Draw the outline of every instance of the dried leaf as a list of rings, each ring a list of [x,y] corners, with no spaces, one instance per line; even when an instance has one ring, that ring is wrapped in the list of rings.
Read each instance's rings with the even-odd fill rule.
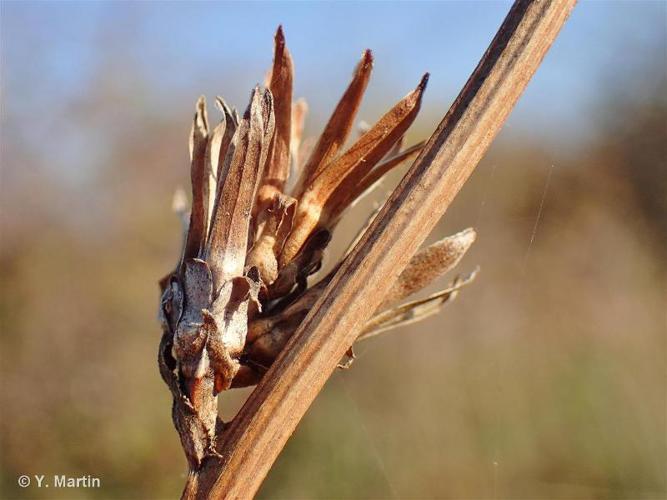
[[[373,63],[373,57],[370,50],[366,50],[356,68],[351,82],[342,97],[329,120],[313,151],[303,169],[301,175],[293,193],[294,197],[298,199],[306,188],[325,166],[334,158],[338,151],[344,144],[348,137],[363,96],[369,81]]]
[[[206,263],[199,259],[189,259],[184,262],[183,283],[183,292],[185,299],[185,307],[178,321],[175,333],[173,350],[181,365],[181,372],[188,378],[203,378],[205,369],[201,355],[207,340],[206,333],[200,328],[203,321],[202,310],[209,306],[212,296],[212,280],[210,271]]]
[[[281,268],[292,260],[313,230],[318,226],[325,227],[341,213],[346,206],[342,204],[347,198],[347,193],[352,190],[387,153],[404,134],[414,120],[419,110],[421,100],[428,78],[427,73],[422,79],[416,89],[399,102],[386,114],[348,150],[340,157],[333,161],[322,170],[318,174],[306,188],[299,200],[294,229],[285,245],[280,261]]]
[[[268,116],[265,97],[257,87],[253,92],[250,104],[236,132],[234,154],[224,178],[219,180],[221,186],[211,227],[206,259],[211,268],[216,289],[225,281],[242,275],[244,267],[249,235],[251,211],[262,166],[262,155],[267,145],[262,115]]]
[[[221,113],[225,115],[226,119],[227,126],[233,125],[233,129],[237,127],[239,123],[239,118],[238,113],[236,109],[228,105],[224,99],[220,96],[217,96],[215,102],[215,106]]]
[[[392,156],[380,163],[374,168],[357,184],[340,198],[339,205],[344,208],[351,206],[359,199],[373,188],[374,185],[384,177],[387,173],[409,161],[414,160],[425,146],[425,140],[403,151]]]
[[[191,163],[192,204],[189,227],[183,254],[183,260],[200,256],[206,237],[208,225],[209,191],[208,173],[205,159],[208,137],[208,122],[205,97],[201,96],[198,101],[191,131],[189,144]]]
[[[261,109],[264,132],[262,148],[262,155],[264,159],[263,168],[266,168],[266,163],[269,158],[269,154],[271,151],[271,145],[274,138],[276,127],[276,118],[274,110],[274,100],[272,92],[268,89],[264,89],[261,98]]]
[[[218,125],[214,128],[209,138],[206,150],[205,159],[208,173],[209,189],[209,196],[207,217],[209,221],[212,220],[212,215],[216,199],[215,195],[217,191],[216,187],[217,183],[217,177],[218,165],[220,158],[220,154],[225,134],[226,126],[226,118],[224,114]]]
[[[292,95],[293,77],[293,63],[289,52],[286,46],[282,26],[279,26],[275,38],[274,60],[269,87],[274,99],[275,125],[275,135],[273,139],[269,161],[264,173],[258,195],[257,212],[269,205],[277,192],[282,192],[288,177],[290,167],[289,163],[291,132]]]
[[[224,130],[221,136],[220,134],[222,130],[214,131],[214,138],[209,141],[215,145],[209,148],[207,152],[208,163],[210,172],[211,185],[215,187],[214,194],[211,198],[209,217],[212,226],[213,215],[216,209],[216,205],[221,195],[224,183],[218,181],[225,178],[233,157],[234,149],[234,137],[237,127],[233,112],[221,97],[216,98],[215,104],[223,116],[221,123],[218,127],[224,122]]]
[[[341,196],[338,202],[340,209],[336,210],[329,218],[327,222],[327,228],[332,232],[336,225],[347,209],[351,208],[381,185],[381,181],[386,174],[392,170],[401,166],[407,162],[416,158],[425,145],[423,141],[394,156],[390,157],[379,164],[368,173],[359,183],[352,187]]]
[[[422,79],[416,89],[398,103],[388,112],[344,154],[325,168],[313,182],[312,187],[307,188],[307,194],[311,193],[320,200],[324,199],[332,218],[346,207],[350,192],[355,193],[355,188],[371,171],[403,136],[418,114],[424,90],[428,81],[428,73]]]
[[[210,272],[205,262],[198,259],[189,259],[184,262],[181,284],[178,279],[173,279],[170,291],[172,309],[177,303],[172,299],[176,298],[185,307],[179,312],[174,308],[168,321],[175,325],[170,352],[166,353],[161,350],[160,354],[163,376],[171,376],[166,371],[168,363],[175,365],[173,370],[169,369],[173,378],[171,386],[174,393],[175,408],[174,419],[189,461],[196,464],[202,460],[215,429],[217,404],[212,394],[213,378],[209,370],[208,355],[206,348],[208,333],[202,326],[204,321],[202,308],[210,302],[212,294],[212,282]]]

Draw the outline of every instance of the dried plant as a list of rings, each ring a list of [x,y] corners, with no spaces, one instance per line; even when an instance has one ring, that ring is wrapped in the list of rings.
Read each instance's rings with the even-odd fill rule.
[[[204,97],[198,99],[190,137],[192,201],[189,217],[183,193],[176,194],[174,207],[184,221],[183,249],[176,269],[160,281],[162,291],[159,312],[164,334],[159,349],[159,369],[174,398],[173,418],[191,469],[198,470],[206,456],[214,456],[225,427],[217,413],[217,396],[222,390],[256,384],[275,360],[333,276],[336,268],[318,280],[310,278],[321,269],[323,254],[341,217],[356,200],[377,185],[386,173],[415,159],[425,143],[403,148],[403,138],[417,115],[429,76],[424,74],[417,86],[346,148],[374,64],[371,51],[364,52],[349,84],[317,142],[302,140],[307,105],[302,99],[292,103],[293,65],[282,30],[278,28],[272,69],[263,88],[255,87],[242,117],[219,96],[215,101],[222,118],[214,128],[210,126]],[[468,229],[430,245],[415,255],[389,291],[374,316],[359,333],[358,341],[435,313],[475,276],[457,279],[442,291],[411,303],[404,300],[456,266],[476,238],[474,230]],[[350,348],[348,364],[354,356]]]

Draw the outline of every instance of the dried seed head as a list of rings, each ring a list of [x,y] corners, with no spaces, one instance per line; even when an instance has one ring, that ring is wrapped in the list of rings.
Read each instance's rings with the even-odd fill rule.
[[[242,117],[219,96],[215,103],[223,118],[211,129],[203,96],[197,102],[189,144],[191,167],[192,201],[189,216],[183,194],[174,197],[174,209],[182,219],[186,233],[178,267],[159,282],[162,290],[159,313],[164,332],[160,348],[160,372],[174,395],[174,419],[191,465],[196,468],[211,450],[217,419],[216,394],[224,389],[254,384],[283,348],[334,275],[332,271],[313,286],[308,277],[318,271],[336,225],[344,211],[391,170],[416,158],[423,146],[423,142],[402,150],[405,134],[418,113],[428,77],[373,125],[365,129],[348,150],[344,150],[372,72],[373,56],[365,50],[349,84],[318,140],[303,137],[306,103],[301,99],[292,103],[294,68],[281,26],[275,36],[273,64],[264,89],[254,88]],[[362,332],[363,338],[438,310],[466,281],[455,281],[451,287],[427,299],[396,306],[399,302],[455,266],[474,240],[475,231],[468,230],[440,241],[417,254],[392,288],[381,310]]]

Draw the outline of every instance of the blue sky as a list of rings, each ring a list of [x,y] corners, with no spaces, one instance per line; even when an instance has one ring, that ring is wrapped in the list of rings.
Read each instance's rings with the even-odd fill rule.
[[[3,120],[28,142],[28,131],[12,121],[12,116],[42,116],[41,127],[69,136],[69,149],[76,152],[86,141],[97,145],[103,139],[84,140],[92,127],[73,123],[55,131],[55,117],[63,117],[110,77],[116,88],[139,92],[145,112],[171,117],[189,116],[196,96],[221,94],[239,107],[244,107],[250,87],[261,80],[271,60],[273,32],[282,23],[296,64],[296,96],[305,96],[311,105],[311,122],[316,126],[326,118],[349,79],[352,69],[363,49],[371,47],[375,56],[374,74],[361,115],[371,121],[391,102],[405,95],[427,70],[432,73],[422,112],[425,125],[435,125],[473,69],[509,9],[510,1],[470,2],[98,2],[2,2],[2,40]],[[648,60],[665,70],[667,3],[660,1],[581,1],[508,122],[508,127],[546,137],[555,135],[570,140],[588,132],[592,112],[604,87],[618,85],[645,72]],[[122,114],[127,103],[120,102],[118,112]]]

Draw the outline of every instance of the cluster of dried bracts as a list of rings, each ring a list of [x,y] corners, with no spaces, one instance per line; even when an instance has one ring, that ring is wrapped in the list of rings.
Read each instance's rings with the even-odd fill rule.
[[[385,173],[412,160],[420,153],[422,143],[403,149],[403,137],[417,115],[429,75],[425,75],[414,89],[345,149],[373,66],[370,50],[364,53],[350,83],[317,142],[301,141],[307,107],[303,100],[292,102],[293,65],[280,27],[275,38],[274,62],[265,89],[255,88],[242,118],[219,97],[215,101],[223,119],[211,128],[204,99],[198,99],[190,140],[192,202],[188,217],[183,201],[177,203],[185,227],[183,249],[177,268],[162,280],[160,314],[164,331],[159,354],[161,373],[174,395],[174,419],[192,468],[196,468],[207,454],[215,453],[216,428],[223,429],[217,418],[217,394],[227,388],[255,385],[281,351],[329,281],[334,271],[316,281],[311,276],[321,268],[322,255],[341,216],[360,196],[375,186]],[[436,312],[470,278],[456,279],[449,287],[425,299],[402,304],[403,300],[455,266],[476,238],[471,228],[419,251],[391,289],[375,316],[360,332],[359,340]]]

